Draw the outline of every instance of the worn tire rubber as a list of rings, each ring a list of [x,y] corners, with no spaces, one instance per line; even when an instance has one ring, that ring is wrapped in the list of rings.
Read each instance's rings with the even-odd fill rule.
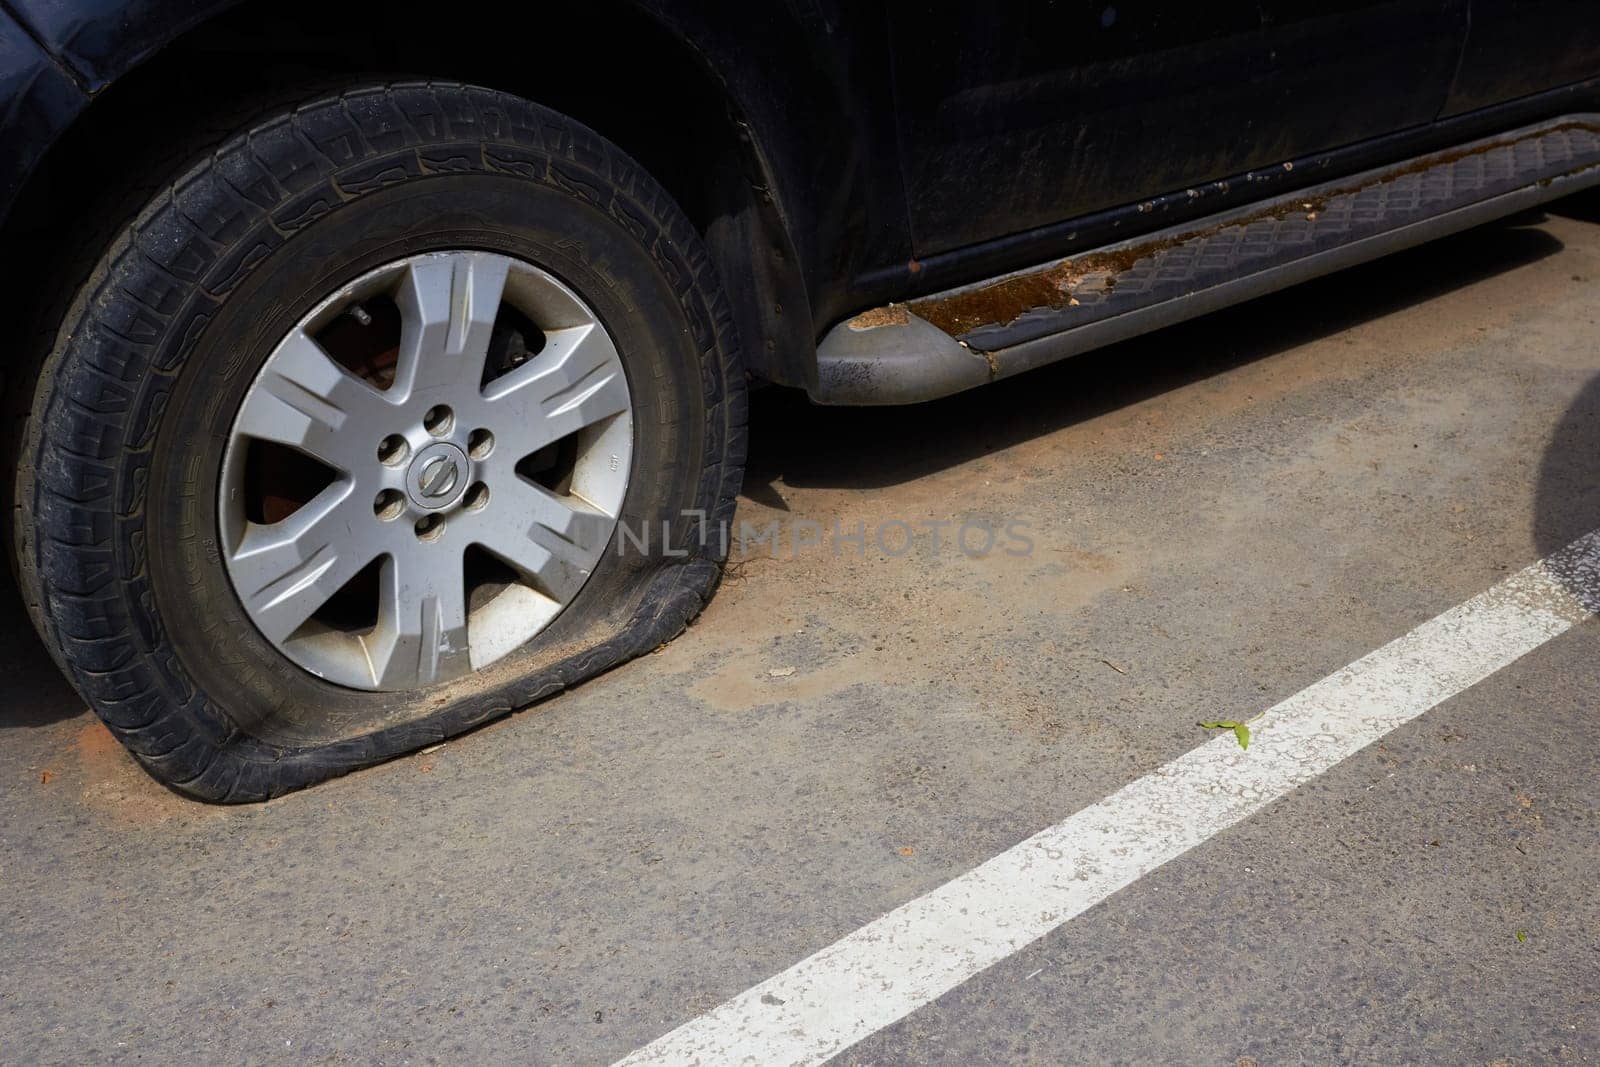
[[[523,100],[485,89],[431,82],[361,86],[274,114],[216,146],[159,192],[116,237],[75,295],[52,343],[37,361],[16,459],[12,540],[20,583],[41,636],[95,712],[154,778],[196,798],[232,802],[261,800],[433,743],[552,694],[671,639],[699,612],[715,587],[745,456],[744,377],[731,313],[700,237],[668,195],[619,149],[576,122]],[[212,537],[174,538],[191,509],[173,498],[216,483],[172,437],[195,432],[187,416],[211,386],[230,305],[260,272],[282,264],[363,204],[397,189],[491,189],[504,202],[513,182],[542,204],[562,196],[592,234],[605,230],[621,282],[675,295],[676,306],[649,310],[663,348],[682,356],[654,410],[683,439],[672,463],[684,468],[676,500],[652,500],[649,518],[673,523],[673,543],[687,554],[648,553],[612,583],[622,594],[578,623],[546,631],[512,657],[512,666],[407,694],[362,694],[305,679],[269,695],[279,701],[323,685],[328,701],[387,700],[379,728],[304,744],[251,730],[243,706],[264,695],[234,692],[214,647],[184,638],[231,592]],[[238,358],[248,376],[267,354],[260,344]]]

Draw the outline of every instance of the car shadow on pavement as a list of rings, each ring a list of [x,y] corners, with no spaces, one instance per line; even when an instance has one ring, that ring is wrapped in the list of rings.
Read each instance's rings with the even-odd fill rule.
[[[1550,214],[1585,222],[1600,224],[1600,187],[1564,199],[1548,205],[1546,209]]]
[[[72,718],[84,712],[86,707],[67,682],[37,636],[10,575],[0,585],[0,730],[46,726]]]
[[[1593,553],[1582,553],[1574,560],[1562,556],[1562,550],[1582,536],[1600,530],[1600,376],[1595,376],[1569,406],[1546,445],[1542,458],[1535,505],[1534,534],[1540,558],[1556,557],[1550,568],[1587,609],[1600,613],[1600,568],[1593,563]],[[1600,334],[1594,338],[1596,362],[1600,364]]]
[[[1556,555],[1581,536],[1600,530],[1600,374],[1592,378],[1569,406],[1548,441],[1542,456],[1535,502],[1534,537],[1540,559]],[[1558,562],[1553,568],[1577,599],[1592,611],[1600,612],[1600,573],[1585,565],[1567,566]],[[1550,205],[1550,214],[1600,226],[1600,189],[1593,189]],[[1590,342],[1594,350],[1592,364],[1600,367],[1600,333],[1592,333]],[[1600,286],[1600,276],[1574,279],[1591,286]]]
[[[1535,212],[1453,237],[992,385],[927,404],[894,408],[830,408],[815,406],[798,390],[767,389],[753,396],[745,495],[755,502],[781,508],[783,499],[772,483],[814,488],[875,489],[912,480],[1191,384],[1544,259],[1563,251],[1562,241],[1537,226],[1546,216]]]

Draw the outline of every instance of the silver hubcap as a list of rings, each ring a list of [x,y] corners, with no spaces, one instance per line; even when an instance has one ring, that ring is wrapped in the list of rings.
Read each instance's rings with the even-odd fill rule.
[[[219,512],[226,568],[241,603],[261,634],[300,667],[333,682],[361,689],[408,689],[463,675],[497,660],[542,631],[579,592],[611,540],[627,487],[632,455],[631,402],[625,375],[612,339],[587,305],[561,282],[530,264],[486,252],[449,252],[415,256],[378,269],[329,297],[278,344],[244,397],[224,455]]]

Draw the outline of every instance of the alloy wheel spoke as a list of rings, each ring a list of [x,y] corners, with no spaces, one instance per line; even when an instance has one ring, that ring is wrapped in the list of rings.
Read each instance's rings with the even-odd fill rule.
[[[489,253],[455,253],[424,256],[412,263],[397,295],[402,322],[395,386],[402,397],[467,388],[474,390],[481,378],[492,331],[502,297],[510,261]]]
[[[547,332],[544,350],[522,367],[489,383],[484,396],[502,423],[514,431],[518,453],[528,454],[630,408],[628,387],[613,342],[598,322]]]
[[[427,685],[460,676],[470,670],[466,593],[461,553],[450,546],[429,544],[392,555],[385,565],[381,579],[378,627],[365,640],[374,682],[385,689]]]
[[[378,554],[370,541],[353,535],[356,519],[351,484],[337,481],[280,523],[251,525],[230,557],[230,570],[239,595],[263,634],[277,643],[288,638]]]
[[[520,573],[535,589],[561,604],[569,603],[587,579],[607,547],[615,519],[570,498],[560,499],[541,488],[514,477],[495,489],[497,506],[476,520],[467,536]]]
[[[237,434],[298,449],[342,472],[350,472],[364,457],[365,439],[353,430],[379,421],[388,407],[382,395],[335,363],[314,339],[302,330],[293,331],[277,348],[243,403],[235,428]]]

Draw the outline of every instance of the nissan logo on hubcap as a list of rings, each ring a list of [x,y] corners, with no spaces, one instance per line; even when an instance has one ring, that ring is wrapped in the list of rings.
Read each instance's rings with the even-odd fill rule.
[[[446,456],[439,456],[429,461],[423,469],[419,483],[419,487],[423,496],[431,499],[444,498],[453,490],[459,478],[459,469],[453,460]]]
[[[416,507],[426,510],[439,510],[450,506],[458,500],[468,480],[469,462],[464,452],[456,445],[446,442],[437,442],[420,451],[412,462],[406,478],[407,493]]]

